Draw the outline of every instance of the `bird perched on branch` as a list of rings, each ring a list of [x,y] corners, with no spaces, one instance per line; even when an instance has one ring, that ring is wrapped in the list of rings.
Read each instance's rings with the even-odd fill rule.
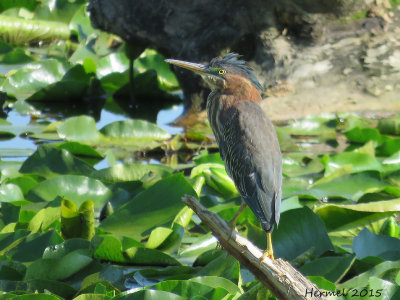
[[[248,205],[261,223],[263,230],[267,232],[267,248],[261,260],[267,256],[273,259],[273,251],[271,235],[275,224],[279,224],[282,180],[282,163],[280,147],[274,126],[259,105],[261,97],[262,88],[253,71],[236,53],[230,53],[222,57],[215,58],[207,65],[200,64],[171,59],[167,59],[166,62],[192,71],[202,76],[212,90],[207,99],[207,109],[208,119],[219,146],[221,158],[225,161],[226,171],[233,180],[243,200],[240,209],[229,223],[234,228],[239,215]]]

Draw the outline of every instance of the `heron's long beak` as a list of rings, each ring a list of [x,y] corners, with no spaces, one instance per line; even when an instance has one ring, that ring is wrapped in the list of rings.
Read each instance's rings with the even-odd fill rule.
[[[200,64],[189,62],[179,60],[171,59],[166,59],[165,61],[170,64],[171,64],[187,69],[196,73],[200,75],[207,75],[209,74],[209,70],[207,66]]]

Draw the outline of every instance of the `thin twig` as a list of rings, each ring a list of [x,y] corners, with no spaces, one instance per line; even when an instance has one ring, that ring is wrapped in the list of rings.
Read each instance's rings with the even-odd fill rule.
[[[194,197],[186,194],[181,200],[194,211],[202,221],[212,232],[218,239],[222,247],[234,257],[244,266],[253,273],[255,277],[267,287],[279,300],[293,300],[302,299],[323,300],[328,298],[315,285],[298,271],[288,262],[281,259],[272,260],[266,257],[263,262],[260,261],[262,251],[248,240],[236,232],[231,230],[226,221],[222,220],[218,215],[209,211]]]

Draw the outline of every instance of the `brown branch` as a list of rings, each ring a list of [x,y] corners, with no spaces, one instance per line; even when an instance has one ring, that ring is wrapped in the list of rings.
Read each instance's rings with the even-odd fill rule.
[[[186,194],[182,199],[185,204],[191,208],[218,239],[222,247],[234,257],[244,266],[253,273],[255,277],[267,287],[279,300],[293,300],[302,299],[322,300],[328,298],[313,283],[306,278],[289,263],[281,259],[272,260],[266,257],[263,262],[260,262],[262,251],[249,241],[236,232],[232,232],[226,221],[222,220],[218,215],[209,211],[194,197]]]

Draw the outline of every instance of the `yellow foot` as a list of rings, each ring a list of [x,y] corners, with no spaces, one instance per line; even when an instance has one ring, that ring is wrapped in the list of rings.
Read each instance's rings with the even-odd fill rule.
[[[260,262],[263,262],[266,257],[267,257],[272,260],[274,260],[274,258],[273,251],[266,250],[265,252],[264,250],[264,252],[260,258]]]

